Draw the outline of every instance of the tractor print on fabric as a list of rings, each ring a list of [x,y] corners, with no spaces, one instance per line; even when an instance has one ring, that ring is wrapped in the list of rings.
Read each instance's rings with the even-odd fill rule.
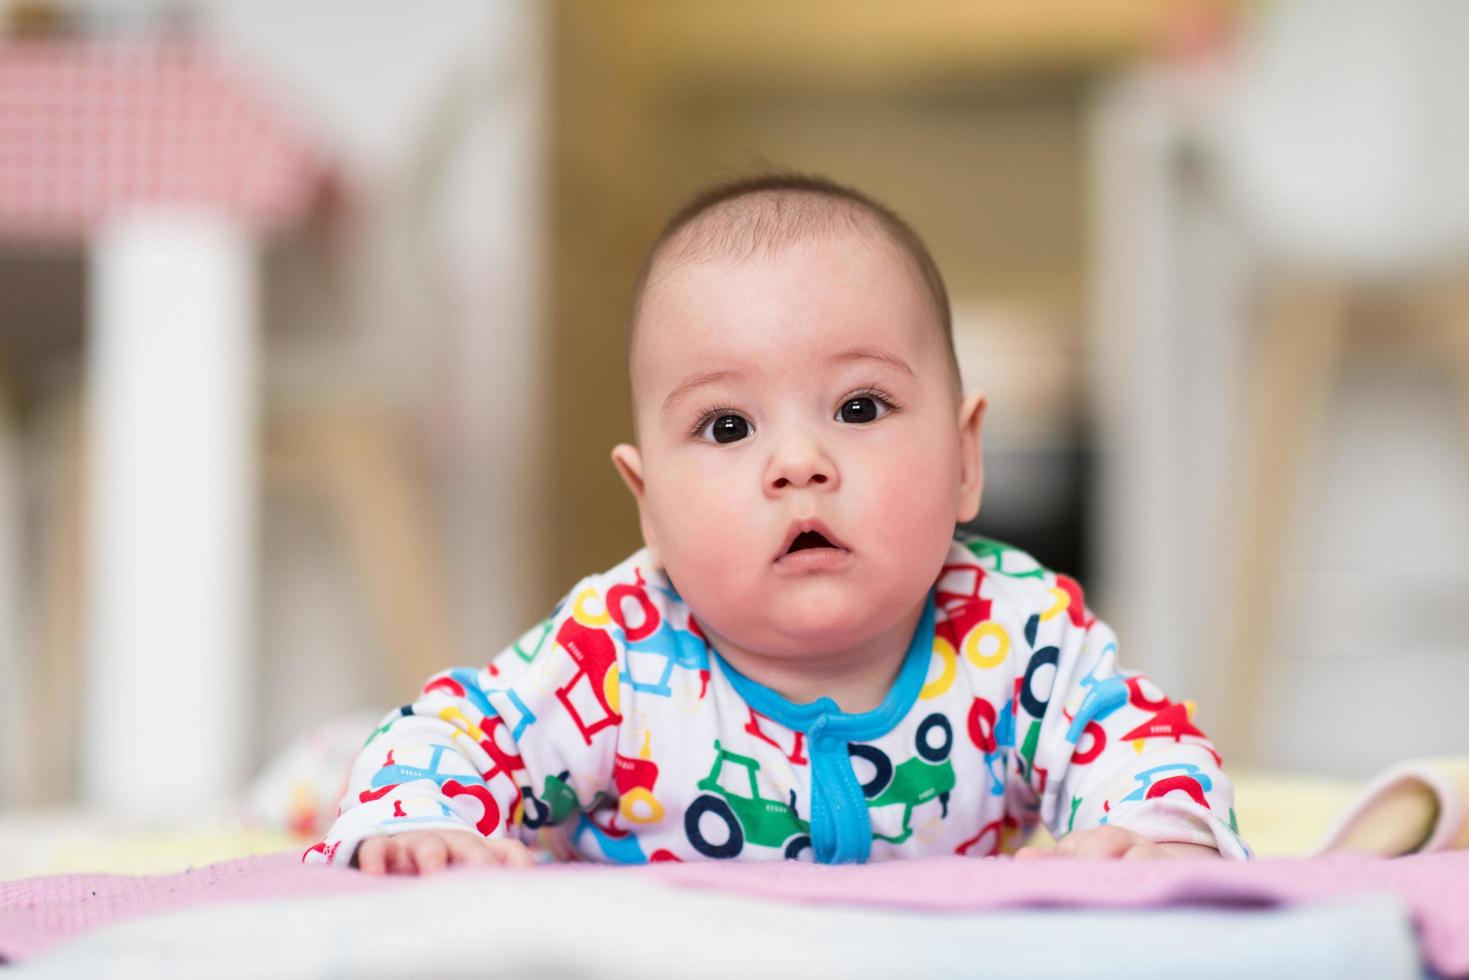
[[[1171,738],[1175,741],[1182,743],[1185,736],[1200,739],[1186,743],[1203,748],[1213,756],[1216,764],[1223,764],[1219,754],[1207,740],[1205,733],[1192,724],[1191,720],[1193,705],[1189,702],[1169,704],[1147,721],[1120,736],[1122,741],[1132,743],[1135,750],[1142,753],[1146,739],[1161,738]]]
[[[550,635],[553,623],[553,617],[549,617],[520,637],[512,646],[514,653],[523,662],[530,663],[539,655]]]
[[[912,835],[911,820],[914,808],[934,800],[939,801],[942,817],[947,818],[949,797],[956,784],[955,772],[950,759],[953,746],[952,726],[947,717],[939,712],[927,716],[918,726],[914,741],[917,755],[895,766],[885,752],[873,745],[852,742],[847,748],[853,759],[862,759],[873,767],[873,773],[861,786],[869,811],[895,806],[903,808],[898,832],[884,835],[874,829],[873,839],[900,845]]]
[[[455,669],[433,677],[422,687],[425,694],[440,693],[461,699],[463,708],[452,703],[436,707],[432,714],[453,726],[452,740],[468,739],[492,759],[492,766],[478,774],[485,787],[481,801],[488,821],[492,806],[498,821],[498,806],[491,797],[490,788],[499,780],[505,780],[512,820],[521,809],[520,784],[526,766],[516,747],[520,736],[536,719],[512,690],[508,698],[519,715],[513,728],[495,709],[479,686],[472,671]],[[421,709],[405,705],[404,715],[414,715]],[[473,796],[479,800],[481,794],[475,791]],[[477,721],[470,713],[479,715]]]
[[[749,719],[743,731],[780,751],[792,765],[801,766],[810,765],[804,750],[805,733],[775,726],[773,732],[767,730],[762,721],[770,721],[752,707],[748,707]],[[783,744],[782,739],[787,740],[787,744]]]
[[[1012,578],[1023,579],[1044,579],[1045,571],[1030,555],[1021,550],[991,539],[976,536],[963,541],[964,545],[974,556],[985,570]]]
[[[573,616],[563,622],[556,636],[556,646],[570,657],[576,669],[555,692],[587,745],[591,745],[594,734],[621,723],[615,643],[603,627],[612,624],[612,617],[604,610],[600,614],[592,613],[587,607],[595,596],[595,591],[589,588],[578,595],[573,606]]]
[[[518,822],[528,828],[535,829],[559,825],[580,808],[574,791],[569,784],[569,773],[564,770],[558,774],[545,776],[542,793],[538,797],[529,785],[520,786],[522,808],[518,813]]]
[[[624,634],[624,680],[636,691],[662,697],[672,697],[674,688],[671,683],[675,669],[692,670],[699,676],[699,700],[706,696],[710,675],[710,662],[707,644],[691,615],[687,617],[687,628],[682,628],[662,615],[647,593],[647,585],[640,570],[636,570],[635,583],[620,583],[609,588],[606,598],[608,613]]]
[[[985,571],[972,565],[944,565],[935,588],[935,604],[944,613],[935,622],[935,653],[944,661],[941,676],[930,683],[920,695],[921,699],[929,699],[946,692],[952,683],[958,655],[977,667],[986,670],[996,668],[1009,658],[1012,646],[1010,636],[1002,624],[992,619],[993,601],[980,595],[986,576]]]
[[[428,803],[430,812],[411,814],[405,810],[403,800],[395,801],[393,817],[400,821],[438,820],[456,813],[472,822],[480,833],[488,835],[500,825],[500,810],[486,783],[476,775],[442,772],[440,766],[445,754],[456,760],[462,759],[451,746],[443,744],[429,745],[430,755],[427,767],[402,764],[394,760],[394,750],[389,750],[384,762],[372,778],[370,788],[359,792],[359,802],[368,802],[385,796],[403,784],[421,780],[433,781],[449,802]],[[426,801],[412,800],[420,809]]]
[[[680,861],[678,857],[663,847],[646,854],[636,833],[618,823],[619,817],[632,823],[647,825],[661,822],[665,814],[665,807],[653,794],[659,775],[659,767],[651,760],[651,731],[646,731],[637,759],[618,752],[614,759],[614,782],[619,795],[616,807],[601,805],[605,798],[599,794],[589,812],[582,812],[571,836],[572,843],[581,847],[583,838],[590,837],[605,858],[618,864],[641,864],[649,862]]]
[[[1012,852],[1016,841],[1023,838],[1020,822],[1014,815],[1006,814],[1001,817],[988,822],[972,837],[960,843],[955,849],[956,855],[979,857],[995,856],[1003,852]]]
[[[1133,774],[1133,778],[1139,785],[1127,795],[1116,801],[1118,804],[1158,798],[1175,791],[1184,793],[1195,803],[1206,809],[1211,808],[1205,794],[1213,788],[1212,779],[1198,766],[1191,763],[1173,763],[1155,767]],[[1099,822],[1106,825],[1112,808],[1112,800],[1104,800],[1104,814]]]
[[[685,812],[685,834],[697,853],[709,858],[726,859],[738,857],[747,844],[782,849],[786,859],[795,859],[811,845],[808,822],[797,816],[795,790],[791,790],[789,803],[761,797],[757,777],[760,766],[756,759],[727,750],[715,739],[715,760],[709,774],[696,784],[704,793],[694,800]],[[719,826],[715,835],[706,832],[711,823]]]
[[[571,836],[572,844],[585,849],[582,837],[590,836],[596,843],[603,857],[612,863],[633,865],[647,863],[649,859],[633,831],[618,826],[616,820],[617,814],[615,810],[595,810],[591,813],[581,812],[577,826]]]
[[[989,779],[990,795],[1003,796],[1005,789],[1005,770],[1007,754],[1013,749],[1015,736],[1013,703],[1007,699],[998,714],[992,703],[977,695],[973,700],[967,718],[967,729],[971,742],[982,752]]]
[[[614,782],[619,794],[619,814],[630,823],[651,824],[661,821],[665,814],[664,806],[653,794],[659,774],[659,768],[651,759],[651,731],[646,729],[638,758],[633,758],[618,752],[614,759]]]

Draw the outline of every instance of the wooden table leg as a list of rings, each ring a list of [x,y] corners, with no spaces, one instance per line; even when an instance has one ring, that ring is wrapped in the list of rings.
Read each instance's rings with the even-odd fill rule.
[[[1348,296],[1344,284],[1326,280],[1288,279],[1274,284],[1267,297],[1246,404],[1245,441],[1239,454],[1238,506],[1233,522],[1238,531],[1225,558],[1232,566],[1229,618],[1211,672],[1223,689],[1225,711],[1208,726],[1224,754],[1235,762],[1256,765],[1268,760],[1261,730],[1266,709],[1276,705],[1275,686],[1284,674],[1282,659],[1287,653],[1275,644],[1280,617],[1292,605],[1284,572],[1290,553],[1292,515],[1299,509],[1301,489],[1310,485],[1309,461],[1339,372]]]

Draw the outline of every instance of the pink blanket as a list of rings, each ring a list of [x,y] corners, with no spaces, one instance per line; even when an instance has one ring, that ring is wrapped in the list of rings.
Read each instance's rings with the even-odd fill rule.
[[[582,865],[519,872],[464,870],[453,874],[638,874],[676,885],[801,902],[951,911],[1023,906],[1118,907],[1146,908],[1183,905],[1258,906],[1302,903],[1368,893],[1395,894],[1411,911],[1426,963],[1445,977],[1469,977],[1469,851],[1384,859],[1345,856],[1238,863],[1218,861],[1060,861],[1018,862],[1007,859],[944,858],[857,866],[823,867],[796,863],[655,865],[635,870]],[[318,895],[398,887],[405,879],[376,878],[348,870],[301,865],[293,854],[227,862],[168,876],[69,875],[0,883],[0,960],[19,961],[95,926],[212,902]]]

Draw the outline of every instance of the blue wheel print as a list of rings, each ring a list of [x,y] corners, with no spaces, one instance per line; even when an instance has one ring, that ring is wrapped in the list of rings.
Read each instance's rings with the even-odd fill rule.
[[[894,769],[892,762],[882,750],[874,746],[858,743],[849,743],[848,748],[850,757],[863,759],[874,767],[874,774],[861,787],[865,799],[874,799],[884,791],[892,780]]]

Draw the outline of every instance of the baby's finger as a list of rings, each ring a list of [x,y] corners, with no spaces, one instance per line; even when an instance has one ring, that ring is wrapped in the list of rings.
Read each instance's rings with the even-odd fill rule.
[[[510,840],[497,840],[486,842],[486,846],[493,855],[497,863],[507,866],[524,868],[533,867],[535,863],[533,858],[525,845],[518,841]]]
[[[413,865],[419,874],[429,874],[444,868],[448,862],[448,849],[444,838],[437,834],[426,834],[413,841],[410,851]]]
[[[1132,843],[1132,836],[1119,828],[1102,827],[1066,836],[1058,846],[1058,850],[1073,857],[1084,858],[1109,858],[1119,856],[1124,853]]]
[[[493,857],[486,847],[483,839],[468,833],[447,833],[443,836],[447,846],[450,865],[483,865],[493,863]]]
[[[408,840],[403,836],[393,836],[386,839],[386,869],[388,874],[403,875],[411,875],[417,873],[408,851]]]
[[[1033,846],[1026,846],[1019,849],[1014,855],[1017,859],[1030,860],[1036,860],[1051,859],[1060,856],[1057,852],[1055,848],[1045,848]]]
[[[382,874],[386,872],[385,857],[387,838],[375,837],[364,841],[359,845],[356,856],[356,862],[359,869],[364,872],[371,874]]]

